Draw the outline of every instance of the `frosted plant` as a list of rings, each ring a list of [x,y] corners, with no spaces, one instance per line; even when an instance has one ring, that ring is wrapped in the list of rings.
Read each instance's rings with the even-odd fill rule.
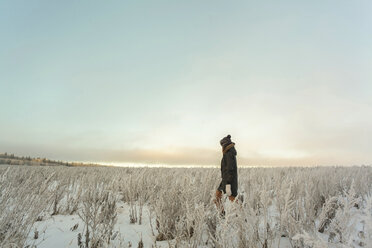
[[[149,208],[151,215],[144,217],[143,225],[149,223],[153,226],[152,246],[157,247],[156,237],[171,246],[186,247],[277,247],[289,242],[295,247],[315,247],[327,244],[327,235],[335,236],[330,239],[335,247],[358,245],[356,241],[364,243],[364,247],[371,242],[371,197],[365,195],[372,190],[372,167],[270,168],[239,168],[239,205],[234,205],[227,201],[225,218],[220,217],[213,204],[214,194],[219,182],[220,173],[218,169],[196,168],[132,168],[21,166],[0,166],[0,247],[33,245],[31,241],[27,244],[27,237],[33,238],[34,222],[46,220],[52,214],[70,214],[79,213],[87,227],[81,235],[81,246],[94,246],[113,247],[119,243],[118,237],[125,237],[125,233],[115,232],[116,209],[118,200],[127,212],[131,207],[137,211],[137,224],[141,219],[142,209]],[[121,247],[127,247],[129,240],[120,242]],[[139,241],[132,241],[132,247],[137,246]],[[103,242],[95,242],[102,237]],[[148,246],[143,238],[144,247]],[[323,231],[323,234],[318,233],[318,229]]]
[[[339,196],[338,202],[339,206],[336,211],[335,217],[331,222],[329,226],[329,230],[333,237],[329,239],[336,242],[338,241],[342,244],[351,246],[353,243],[353,235],[356,231],[355,227],[358,221],[359,215],[358,211],[354,208],[360,204],[360,198],[356,197],[356,193],[354,187],[354,183],[352,183],[350,188],[348,192],[344,192],[345,196]]]
[[[325,232],[324,231],[328,226],[331,222],[334,217],[335,217],[336,211],[338,208],[339,207],[338,202],[338,198],[339,197],[335,196],[326,200],[326,201],[322,209],[322,211],[319,217],[319,224],[318,231],[321,233]]]
[[[96,184],[96,185],[86,192],[83,197],[83,207],[79,210],[78,215],[83,221],[85,225],[84,230],[85,228],[85,248],[92,247],[103,247],[110,243],[111,236],[113,235],[113,231],[117,218],[116,203],[117,199],[109,192],[103,190],[100,185]]]
[[[55,181],[53,185],[52,186],[51,195],[52,193],[53,202],[52,206],[53,210],[51,211],[53,211],[51,215],[55,215],[60,213],[61,207],[59,204],[66,192],[66,190],[67,184],[65,184],[60,181]]]
[[[319,237],[315,237],[306,232],[305,232],[301,234],[297,234],[292,238],[293,240],[298,242],[298,246],[296,247],[311,248],[328,248],[329,246],[328,242],[327,242],[323,240]]]
[[[279,238],[283,235],[283,236],[288,237],[290,236],[291,229],[291,225],[294,221],[292,216],[290,213],[295,203],[292,192],[292,186],[293,184],[291,180],[289,183],[284,182],[283,185],[282,190],[278,191],[279,196],[277,204],[278,209],[279,213],[278,219],[279,227]],[[280,239],[279,239],[278,246],[279,248],[280,244]]]
[[[27,236],[31,231],[34,223],[39,215],[47,207],[47,202],[51,199],[48,195],[46,189],[41,183],[39,179],[39,175],[36,170],[27,169],[21,170],[8,167],[2,174],[0,178],[0,247],[21,247],[25,244]]]
[[[362,226],[363,224],[362,230],[359,231],[358,236],[361,240],[361,244],[365,246],[367,244],[372,244],[372,195],[368,194],[365,198],[365,203],[364,201],[363,207],[361,211],[361,220]]]

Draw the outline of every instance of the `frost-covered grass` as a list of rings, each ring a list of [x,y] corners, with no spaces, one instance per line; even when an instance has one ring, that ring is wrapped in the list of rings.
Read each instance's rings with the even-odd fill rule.
[[[220,170],[213,168],[121,168],[99,167],[41,167],[2,165],[0,169],[0,247],[80,247],[293,247],[368,247],[372,242],[372,167],[267,168],[249,168],[239,169],[239,203],[224,202],[226,214],[222,219],[213,203],[214,195],[220,179]]]

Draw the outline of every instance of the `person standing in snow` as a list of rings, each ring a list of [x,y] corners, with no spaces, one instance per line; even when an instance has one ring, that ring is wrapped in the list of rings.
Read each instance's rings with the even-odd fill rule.
[[[222,150],[223,156],[221,162],[221,174],[222,180],[216,192],[216,196],[215,203],[218,209],[222,209],[221,198],[222,200],[222,194],[225,193],[228,195],[230,201],[234,201],[237,195],[238,186],[237,163],[236,157],[237,153],[235,148],[235,144],[231,140],[231,135],[227,135],[227,136],[220,140],[220,145],[222,146]]]

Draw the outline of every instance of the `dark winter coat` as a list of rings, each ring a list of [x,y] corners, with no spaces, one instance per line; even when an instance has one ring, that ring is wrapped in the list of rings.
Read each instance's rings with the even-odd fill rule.
[[[218,190],[222,191],[226,194],[226,184],[230,184],[231,188],[232,196],[237,196],[238,185],[237,164],[236,157],[237,153],[233,143],[226,147],[230,149],[225,149],[223,153],[223,157],[221,161],[221,174],[222,180],[219,186]]]

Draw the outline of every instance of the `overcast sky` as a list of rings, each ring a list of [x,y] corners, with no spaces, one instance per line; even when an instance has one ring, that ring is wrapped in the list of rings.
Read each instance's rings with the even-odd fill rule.
[[[221,158],[219,140],[230,133],[238,152],[238,163],[248,165],[334,165],[372,164],[372,2],[367,0],[270,1],[25,1],[10,0],[0,2],[0,151],[65,160],[112,162],[183,164],[218,164]]]

